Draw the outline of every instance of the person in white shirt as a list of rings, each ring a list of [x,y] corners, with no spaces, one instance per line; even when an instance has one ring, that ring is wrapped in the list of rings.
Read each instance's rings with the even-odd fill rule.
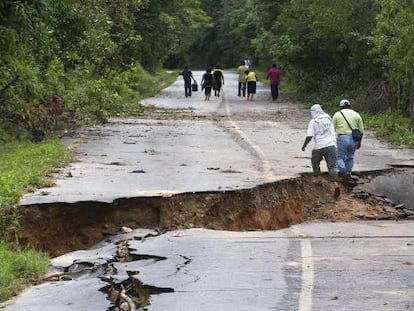
[[[325,113],[319,104],[315,104],[311,106],[310,110],[312,118],[308,125],[306,138],[302,146],[302,151],[305,151],[306,147],[314,137],[314,146],[312,151],[311,162],[314,175],[319,176],[321,173],[320,164],[323,158],[325,159],[330,177],[334,183],[335,187],[334,197],[338,197],[340,194],[340,190],[338,184],[339,180],[336,153],[336,136],[331,117]]]

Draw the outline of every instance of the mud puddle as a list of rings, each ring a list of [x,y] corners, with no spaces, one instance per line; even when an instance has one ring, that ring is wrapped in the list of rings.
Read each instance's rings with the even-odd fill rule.
[[[52,256],[57,256],[74,250],[87,249],[111,235],[118,233],[124,228],[147,228],[162,232],[179,229],[192,228],[201,228],[236,231],[253,230],[275,230],[285,228],[302,222],[319,221],[392,220],[412,218],[413,200],[412,186],[414,182],[413,168],[393,168],[386,170],[358,173],[354,176],[357,182],[356,186],[352,188],[341,187],[341,195],[337,199],[333,197],[334,189],[327,176],[315,177],[310,174],[305,174],[299,177],[262,185],[249,189],[229,191],[186,193],[165,197],[148,197],[120,198],[111,203],[99,202],[55,203],[23,206],[19,207],[21,229],[18,233],[19,241],[24,245],[29,245],[47,252]]]

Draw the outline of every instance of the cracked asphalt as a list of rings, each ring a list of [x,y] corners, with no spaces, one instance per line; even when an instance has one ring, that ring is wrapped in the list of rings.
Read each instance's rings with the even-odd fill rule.
[[[248,102],[242,97],[236,97],[237,83],[236,74],[227,72],[223,94],[221,98],[213,97],[211,101],[206,102],[201,92],[194,92],[191,98],[184,98],[183,82],[179,79],[158,96],[145,100],[144,104],[184,114],[181,119],[176,119],[167,113],[162,119],[112,119],[108,124],[82,129],[73,137],[66,137],[63,141],[78,152],[78,161],[65,168],[54,187],[39,190],[24,197],[20,205],[57,202],[97,201],[110,202],[120,197],[128,197],[161,195],[166,196],[183,192],[214,191],[250,188],[263,183],[294,177],[303,172],[310,172],[310,150],[302,153],[301,148],[310,115],[303,105],[283,98],[283,93],[278,103],[271,102],[268,88],[261,85],[253,102]],[[368,131],[364,138],[363,147],[357,152],[355,170],[373,170],[386,168],[391,164],[414,165],[414,156],[412,150],[399,149],[379,141]],[[194,72],[196,79],[200,82],[202,72]]]
[[[283,230],[230,232],[196,228],[162,233],[152,230],[137,230],[110,237],[89,250],[80,250],[52,259],[50,279],[29,289],[1,308],[7,310],[86,310],[113,310],[121,304],[110,291],[126,289],[131,298],[136,290],[141,293],[141,301],[136,302],[136,310],[198,310],[288,310],[414,310],[414,230],[412,221],[363,221],[356,223],[303,223]],[[121,197],[154,196],[168,196],[176,193],[251,188],[264,183],[295,177],[304,172],[310,172],[310,151],[303,153],[300,149],[306,130],[309,114],[301,104],[292,102],[282,96],[276,103],[269,101],[269,89],[261,84],[254,102],[236,96],[237,81],[235,73],[225,72],[224,96],[205,102],[200,91],[184,99],[183,81],[179,79],[158,96],[145,100],[145,104],[167,109],[177,109],[186,115],[183,120],[167,119],[115,119],[105,126],[83,129],[74,137],[66,138],[65,143],[76,148],[79,160],[65,169],[54,187],[40,190],[24,197],[20,205],[62,202],[100,201],[109,202]],[[355,171],[386,169],[392,165],[413,166],[414,152],[388,145],[376,139],[374,133],[368,132],[356,157]],[[120,256],[120,241],[126,242],[127,255]],[[196,79],[200,82],[202,72],[195,72]]]

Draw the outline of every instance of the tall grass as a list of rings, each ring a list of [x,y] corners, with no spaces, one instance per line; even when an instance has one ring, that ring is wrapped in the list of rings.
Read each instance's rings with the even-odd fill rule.
[[[19,292],[26,284],[36,282],[45,273],[49,259],[46,254],[33,250],[29,250],[23,251],[18,248],[18,245],[5,242],[12,232],[18,229],[19,225],[16,207],[23,194],[27,189],[45,186],[50,182],[47,177],[48,174],[61,165],[69,160],[70,156],[63,145],[59,143],[57,139],[50,139],[40,143],[36,143],[29,141],[22,141],[4,144],[0,146],[0,260],[0,301],[4,301]]]
[[[396,112],[384,112],[379,114],[373,115],[364,114],[363,116],[365,125],[375,130],[377,136],[382,139],[393,144],[404,147],[409,148],[414,148],[414,129],[412,121],[408,118],[403,116],[400,112],[394,111]]]
[[[63,163],[68,160],[68,154],[63,146],[55,139],[50,139],[40,143],[36,143],[29,141],[22,141],[4,144],[0,149],[0,208],[9,208],[17,204],[25,190],[29,188],[46,186],[47,182],[46,175]]]
[[[49,259],[47,254],[32,250],[21,251],[13,249],[7,243],[0,242],[0,301],[4,301],[20,292],[29,283],[37,283],[45,272]]]

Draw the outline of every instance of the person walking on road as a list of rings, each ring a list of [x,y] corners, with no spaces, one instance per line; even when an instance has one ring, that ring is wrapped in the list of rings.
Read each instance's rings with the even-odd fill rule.
[[[333,123],[337,136],[337,162],[341,179],[344,184],[351,186],[355,184],[351,177],[351,173],[353,168],[355,152],[361,147],[361,140],[364,133],[364,128],[363,121],[359,113],[355,111],[351,108],[351,103],[346,99],[342,99],[339,104],[340,108],[333,116]],[[361,136],[359,139],[355,139],[352,134],[354,128],[360,130]]]
[[[224,76],[223,71],[219,65],[217,65],[214,70],[213,73],[214,78],[215,82],[214,90],[215,96],[220,97],[220,93],[221,89],[223,84],[224,86]]]
[[[311,157],[311,163],[314,175],[317,176],[321,175],[320,162],[325,159],[330,177],[334,184],[334,197],[339,197],[340,193],[340,190],[338,182],[339,181],[336,152],[336,138],[335,131],[331,117],[325,113],[319,104],[315,104],[311,106],[310,111],[312,118],[308,124],[307,133],[302,147],[302,151],[305,151],[306,147],[314,137],[314,145]]]
[[[281,73],[280,69],[275,65],[277,64],[273,64],[271,68],[267,71],[267,77],[268,81],[270,78],[270,85],[272,99],[275,100],[273,101],[277,100],[279,94],[279,90],[278,88],[281,78]]]
[[[192,71],[187,67],[189,66],[185,66],[184,70],[179,74],[183,76],[184,83],[185,95],[186,99],[187,97],[191,97],[192,93],[192,81],[193,79],[194,83],[197,83],[193,76]]]
[[[246,70],[245,72],[246,76],[247,90],[247,100],[253,101],[253,97],[256,92],[257,76],[255,72],[253,71]]]
[[[204,74],[203,74],[201,82],[202,89],[204,89],[205,93],[205,101],[209,101],[211,96],[211,93],[212,89],[215,85],[214,77],[212,73],[210,68],[208,68]]]
[[[245,65],[245,61],[241,61],[240,65],[237,70],[237,72],[239,76],[238,83],[238,96],[244,95],[242,96],[245,97],[246,93],[246,78],[245,71],[248,70],[247,66]]]

